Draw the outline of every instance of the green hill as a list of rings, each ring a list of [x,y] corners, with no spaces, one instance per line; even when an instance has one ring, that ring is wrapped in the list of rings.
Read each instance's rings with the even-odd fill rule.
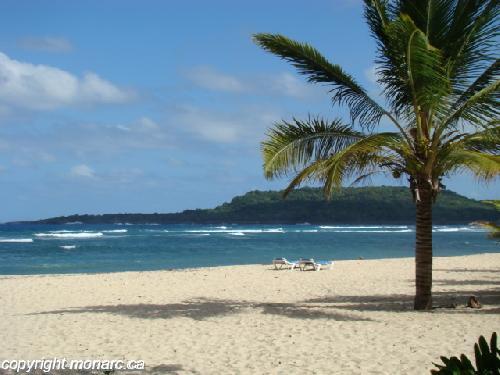
[[[128,223],[138,224],[153,223],[166,224],[187,223],[210,224],[235,223],[244,224],[290,224],[301,223],[328,224],[332,223],[351,224],[390,223],[413,224],[415,219],[415,207],[407,187],[374,187],[343,188],[333,196],[329,202],[325,200],[319,188],[303,188],[292,192],[287,199],[283,199],[281,191],[252,191],[232,199],[231,203],[225,203],[213,209],[186,210],[179,213],[79,215],[52,218],[38,221],[36,223],[59,224],[78,222],[97,224]],[[496,222],[500,220],[500,211],[494,204],[473,200],[449,191],[442,191],[433,209],[434,224],[464,224],[479,220]]]

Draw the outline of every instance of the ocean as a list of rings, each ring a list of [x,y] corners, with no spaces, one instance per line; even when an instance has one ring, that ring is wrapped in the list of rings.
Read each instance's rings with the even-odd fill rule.
[[[303,257],[325,260],[392,258],[414,256],[415,227],[408,225],[242,225],[213,226],[203,225],[133,225],[122,223],[111,225],[88,225],[78,224],[56,225],[38,225],[8,224],[0,225],[0,275],[62,274],[73,273],[92,273],[175,269],[242,264],[270,264],[274,257],[284,257],[293,260]],[[480,228],[465,225],[457,226],[434,226],[434,256],[455,256],[500,251],[499,242],[487,238],[487,232]]]

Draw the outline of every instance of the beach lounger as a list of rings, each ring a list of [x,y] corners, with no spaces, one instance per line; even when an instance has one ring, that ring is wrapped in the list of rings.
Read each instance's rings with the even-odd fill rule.
[[[299,268],[303,271],[308,267],[316,271],[320,271],[322,267],[323,268],[326,268],[331,269],[333,266],[333,261],[321,261],[317,262],[313,259],[312,258],[308,259],[304,258],[301,258],[298,263]]]
[[[284,267],[289,268],[292,270],[298,266],[296,262],[291,262],[286,259],[286,258],[275,258],[272,263],[273,263],[275,269],[281,269]]]
[[[314,270],[319,271],[321,267],[321,265],[320,265],[313,260],[315,259],[309,258],[301,258],[298,263],[299,269],[302,271],[306,270],[308,267]]]

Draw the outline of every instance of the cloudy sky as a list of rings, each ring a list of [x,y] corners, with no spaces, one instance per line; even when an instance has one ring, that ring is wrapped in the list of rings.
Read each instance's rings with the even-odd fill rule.
[[[345,115],[344,111],[332,108],[325,87],[310,86],[285,63],[259,49],[250,39],[255,32],[278,32],[316,46],[332,61],[342,65],[375,96],[380,91],[374,80],[373,63],[375,47],[363,22],[361,5],[358,0],[300,1],[117,1],[30,1],[4,0],[0,8],[0,221],[39,218],[77,213],[150,212],[169,212],[192,208],[212,207],[250,190],[283,188],[287,180],[267,181],[263,178],[259,146],[267,128],[280,119],[318,114],[329,118]],[[499,183],[484,186],[467,175],[445,182],[449,188],[472,198],[498,198]],[[389,178],[378,178],[375,184],[398,184]]]

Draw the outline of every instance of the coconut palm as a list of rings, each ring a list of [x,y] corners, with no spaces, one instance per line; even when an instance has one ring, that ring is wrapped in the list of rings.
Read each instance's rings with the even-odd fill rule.
[[[278,122],[270,129],[262,146],[265,176],[270,179],[282,176],[294,176],[284,194],[304,182],[319,182],[323,185],[325,196],[329,197],[345,182],[359,182],[377,173],[389,173],[397,179],[407,178],[416,206],[416,282],[415,309],[430,309],[432,305],[432,205],[442,187],[441,178],[468,170],[482,180],[495,179],[500,172],[500,128],[498,119],[499,79],[500,65],[497,54],[499,0],[364,0],[364,16],[378,47],[376,62],[378,82],[386,103],[380,104],[350,75],[339,66],[330,62],[310,44],[297,42],[279,34],[256,34],[253,39],[259,46],[289,62],[311,82],[327,85],[334,105],[346,105],[351,115],[347,122],[337,119],[330,121],[317,117]],[[376,132],[381,121],[394,127],[394,131]]]

